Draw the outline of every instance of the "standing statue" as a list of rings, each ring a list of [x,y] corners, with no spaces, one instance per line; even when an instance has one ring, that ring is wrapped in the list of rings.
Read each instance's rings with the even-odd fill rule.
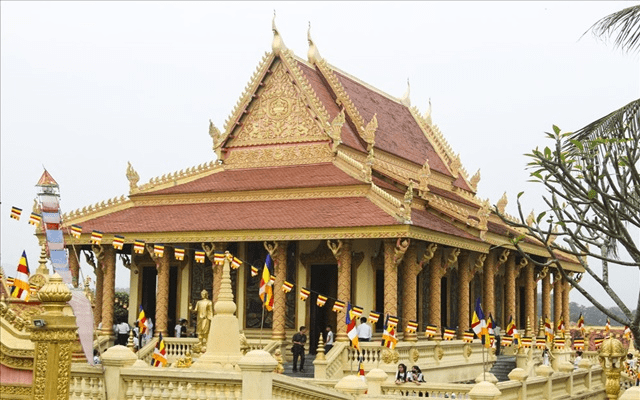
[[[194,307],[190,307],[189,310],[196,313],[197,319],[196,331],[201,349],[204,350],[210,329],[213,312],[212,301],[208,299],[208,294],[207,290],[202,290],[201,295],[202,299],[198,301]]]

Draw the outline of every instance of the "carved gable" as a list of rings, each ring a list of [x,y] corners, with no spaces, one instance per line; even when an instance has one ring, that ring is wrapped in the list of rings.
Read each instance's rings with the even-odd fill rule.
[[[243,119],[242,125],[237,128],[234,137],[227,143],[226,148],[243,147],[257,145],[320,141],[328,141],[328,136],[321,130],[304,101],[302,95],[282,62],[278,60],[272,67],[273,72],[265,79],[263,87],[249,106],[247,117]]]

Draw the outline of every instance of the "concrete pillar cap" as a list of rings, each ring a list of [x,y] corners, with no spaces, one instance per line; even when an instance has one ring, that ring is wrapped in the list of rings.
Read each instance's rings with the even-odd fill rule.
[[[366,379],[369,380],[378,380],[383,381],[387,379],[388,378],[388,374],[384,371],[383,370],[378,368],[375,368],[370,370],[370,372],[366,374]]]
[[[335,390],[336,389],[342,392],[353,394],[363,394],[367,391],[368,387],[366,383],[359,376],[353,375],[347,375],[340,380],[335,386]]]
[[[498,380],[493,373],[488,372],[484,373],[479,374],[477,378],[475,380],[476,383],[483,382],[497,383],[499,381]]]
[[[514,368],[508,375],[509,379],[513,381],[518,381],[522,382],[526,380],[528,378],[528,374],[524,369],[520,368]]]
[[[252,370],[256,370],[268,372],[273,370],[279,363],[272,357],[270,353],[263,350],[251,350],[239,360],[238,364],[241,370],[245,371]]]
[[[501,395],[501,391],[497,388],[495,384],[487,381],[482,381],[473,386],[473,387],[469,392],[469,396],[473,399],[477,398],[482,399],[487,399],[496,398]]]
[[[559,362],[558,367],[559,371],[562,372],[570,373],[571,372],[574,370],[574,366],[571,362],[567,361],[564,361],[560,363]]]
[[[619,400],[640,400],[640,386],[634,386],[632,387],[627,389],[619,398]]]
[[[116,345],[109,348],[107,351],[102,354],[102,358],[103,364],[107,365],[124,364],[132,364],[138,359],[136,355],[128,348],[124,346],[120,345]]]
[[[553,368],[549,366],[545,365],[540,365],[535,368],[535,371],[536,375],[540,376],[547,377],[553,374],[554,372]]]

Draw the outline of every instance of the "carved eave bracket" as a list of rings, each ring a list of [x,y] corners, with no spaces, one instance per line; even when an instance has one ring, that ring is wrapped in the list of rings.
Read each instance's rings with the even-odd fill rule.
[[[408,238],[398,238],[396,244],[396,246],[394,250],[394,263],[397,268],[398,266],[403,259],[405,254],[411,243],[411,240]]]
[[[476,273],[482,273],[484,270],[484,264],[486,260],[487,256],[486,254],[478,253],[477,254],[473,263],[472,270],[472,275]]]
[[[342,250],[343,241],[339,239],[335,240],[327,240],[327,245],[329,249],[330,249],[336,260],[339,260]]]
[[[130,194],[132,194],[138,191],[138,187],[137,185],[140,179],[139,175],[132,166],[130,162],[127,162],[127,165],[126,176],[129,182],[130,188]]]
[[[429,243],[426,247],[420,263],[421,267],[428,264],[433,257],[434,257],[435,253],[438,248],[438,244],[436,243]]]
[[[506,263],[511,252],[511,251],[507,249],[503,249],[499,255],[498,254],[496,265],[495,267],[496,271],[496,275],[500,275],[500,274],[504,273],[504,269],[500,269]]]
[[[346,120],[345,116],[344,107],[339,114],[332,120],[330,126],[327,130],[327,134],[332,141],[331,149],[334,154],[338,153],[337,152],[338,147],[342,142],[341,137],[342,128]]]
[[[523,269],[528,265],[529,261],[524,257],[522,257],[518,263],[516,265],[515,278],[517,279],[520,275]]]
[[[378,127],[377,114],[375,114],[372,118],[367,124],[367,125],[363,127],[361,135],[363,140],[367,143],[367,151],[373,148],[375,144],[375,134]]]
[[[457,248],[445,248],[443,252],[444,258],[444,262],[443,266],[445,270],[447,270],[456,264],[461,251],[461,249]]]

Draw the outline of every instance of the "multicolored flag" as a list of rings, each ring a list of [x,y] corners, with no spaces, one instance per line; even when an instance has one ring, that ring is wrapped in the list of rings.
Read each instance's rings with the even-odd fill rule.
[[[124,241],[124,236],[119,235],[115,235],[112,243],[113,247],[118,250],[122,250],[123,249]]]
[[[481,307],[480,299],[479,296],[476,300],[476,304],[472,318],[471,326],[473,330],[480,338],[485,348],[490,348],[490,340],[484,314]]]
[[[42,216],[39,214],[32,212],[30,216],[30,218],[28,222],[31,225],[38,227],[42,220]]]
[[[546,347],[546,341],[545,337],[536,337],[536,348],[541,349],[542,349]]]
[[[288,293],[293,289],[294,285],[291,283],[287,281],[285,281],[282,286],[281,288],[283,292]]]
[[[75,224],[71,226],[71,235],[77,239],[81,237],[82,231],[82,227],[78,225]]]
[[[474,333],[471,331],[467,332],[464,332],[463,341],[466,343],[472,343],[474,339]]]
[[[316,306],[322,307],[325,305],[328,298],[326,296],[322,295],[318,295],[316,304],[318,305]]]
[[[389,317],[388,313],[386,319],[384,326],[382,339],[381,346],[387,347],[391,349],[395,349],[397,342],[395,326],[389,324],[390,315]]]
[[[602,346],[604,339],[605,338],[596,338],[595,340],[594,338],[594,342],[595,348],[596,350],[600,348]]]
[[[237,269],[241,266],[243,262],[237,257],[234,256],[231,262],[231,268],[236,269]],[[215,256],[214,254],[214,258],[215,260]]]
[[[299,296],[301,300],[306,301],[308,298],[310,294],[310,292],[309,290],[305,288],[301,288],[299,294]]]
[[[533,341],[531,337],[524,337],[521,339],[522,345],[525,348],[531,348],[533,343]]]
[[[341,301],[337,300],[334,303],[332,310],[332,311],[336,312],[340,312],[344,310],[345,306],[345,303]]]
[[[398,317],[388,315],[387,318],[387,323],[394,328],[396,328],[398,324],[399,320]]]
[[[356,317],[361,317],[363,313],[363,309],[364,308],[353,305],[355,306],[352,306],[352,314]]]
[[[220,266],[224,264],[225,254],[226,253],[216,251],[215,253],[214,251],[214,264]]]
[[[196,263],[205,263],[205,253],[204,251],[196,250],[195,253],[195,259]]]
[[[411,320],[407,322],[406,331],[410,333],[415,333],[418,327],[418,322],[413,320]]]
[[[581,312],[579,318],[577,322],[577,327],[584,336],[585,331],[584,322],[584,318],[582,313]]]
[[[425,331],[425,337],[434,337],[437,333],[437,326],[433,325],[427,325]]]
[[[453,340],[455,336],[455,331],[454,329],[446,328],[444,330],[443,339],[446,340]]]
[[[103,233],[99,231],[95,230],[93,230],[91,234],[90,241],[90,243],[98,245],[100,244],[103,236]]]
[[[490,336],[495,334],[494,328],[494,324],[492,314],[490,313],[486,323],[487,325],[487,330]]]
[[[551,322],[548,316],[546,316],[545,319],[545,334],[548,342],[551,342],[553,339],[553,329],[551,323]]]
[[[359,361],[359,375],[363,382],[366,382],[364,366],[363,360],[361,358]]]
[[[16,207],[12,207],[11,210],[10,216],[12,219],[19,220],[21,216],[22,210],[21,208]]]
[[[556,337],[554,341],[554,346],[556,349],[560,349],[565,347],[565,339],[562,337]]]
[[[167,362],[166,353],[166,347],[163,338],[162,333],[160,333],[156,347],[152,356],[151,365],[155,367],[162,366],[162,367],[166,366]]]
[[[351,346],[359,350],[359,342],[357,334],[356,325],[356,320],[357,318],[353,315],[352,310],[351,302],[347,302],[347,310],[345,319],[347,335],[351,342]]]
[[[139,335],[143,335],[144,334],[148,331],[146,321],[147,323],[147,319],[144,311],[142,305],[139,308],[138,325],[139,331]]]
[[[144,252],[145,246],[145,242],[141,240],[137,240],[137,238],[134,242],[134,246],[133,248],[135,253],[138,254],[143,254]]]
[[[11,297],[20,299],[28,302],[30,295],[30,290],[29,279],[30,273],[27,261],[26,251],[23,251],[22,255],[17,268],[17,272],[16,276],[13,281],[13,284],[10,288],[10,293]]]
[[[259,289],[259,295],[262,301],[264,306],[267,311],[272,311],[274,302],[274,300],[272,284],[270,283],[273,270],[273,261],[270,255],[271,254],[267,254],[260,282]]]
[[[154,244],[154,256],[162,258],[164,255],[164,245],[160,244]]]
[[[258,276],[259,270],[255,266],[251,266],[251,276],[254,277]]]
[[[583,350],[584,348],[584,338],[575,338],[573,342],[574,348],[577,350]]]
[[[376,324],[379,319],[380,315],[380,313],[375,311],[370,311],[369,315],[368,316],[368,322],[372,324]]]
[[[564,319],[561,315],[558,323],[557,326],[557,332],[561,332],[563,333],[565,329]]]
[[[174,256],[176,260],[183,261],[185,257],[185,248],[176,246],[175,248],[174,246]]]
[[[509,335],[506,335],[502,337],[501,341],[501,345],[504,347],[506,347],[511,346],[511,345],[513,341],[513,337]]]
[[[270,285],[274,285],[276,279],[275,275],[271,275],[269,279],[269,280],[268,284]]]

